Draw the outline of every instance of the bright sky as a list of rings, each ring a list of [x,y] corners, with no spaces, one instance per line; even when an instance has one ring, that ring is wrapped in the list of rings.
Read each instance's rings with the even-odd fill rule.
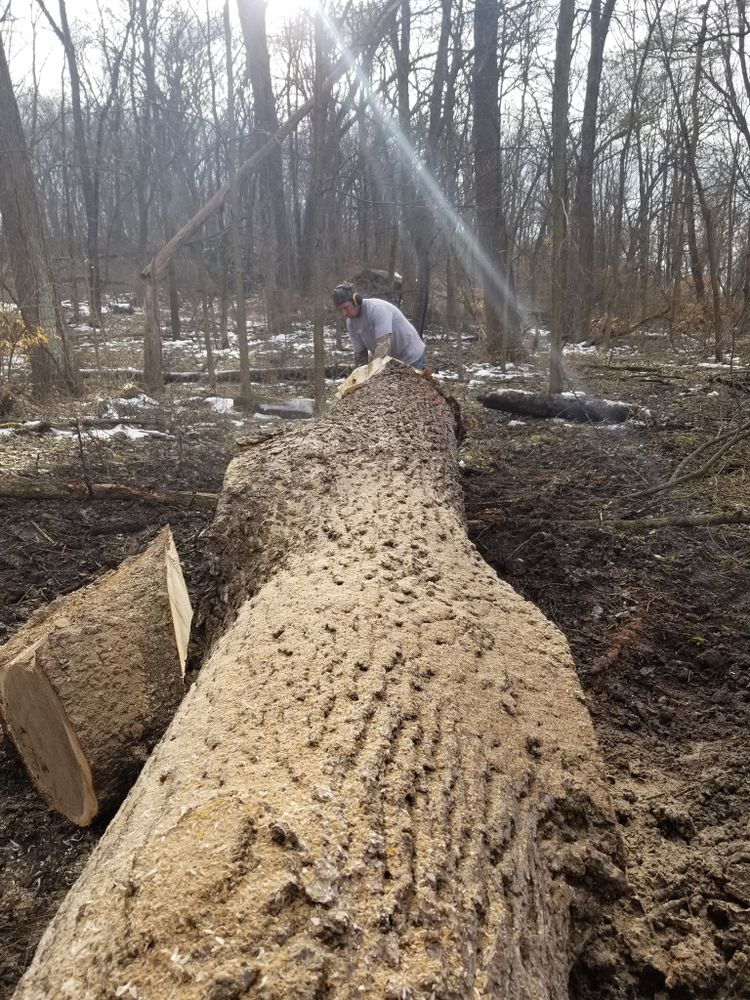
[[[31,87],[33,66],[36,65],[36,75],[41,91],[58,91],[64,62],[61,44],[50,27],[36,0],[11,0],[11,15],[2,28],[3,39],[8,57],[12,76],[16,85]],[[84,21],[93,27],[101,21],[100,6],[105,12],[104,23],[115,23],[126,18],[129,6],[127,0],[67,0],[68,17],[72,28],[76,22]],[[276,30],[283,22],[311,4],[312,0],[267,0],[267,23],[270,32]],[[223,10],[224,0],[170,0],[179,3],[182,9],[192,9],[197,19],[205,19],[207,7],[213,14]],[[59,20],[59,0],[45,0],[45,5],[55,19]],[[237,0],[230,0],[230,10],[233,22],[237,23]]]

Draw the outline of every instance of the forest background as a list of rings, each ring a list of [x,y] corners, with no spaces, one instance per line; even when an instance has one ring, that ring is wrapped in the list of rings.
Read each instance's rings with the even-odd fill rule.
[[[145,295],[139,274],[155,254],[287,122],[286,137],[229,188],[218,206],[187,233],[158,274],[171,337],[180,337],[180,302],[202,315],[225,343],[228,317],[234,306],[241,345],[245,296],[259,295],[271,335],[288,329],[298,309],[323,321],[331,285],[368,267],[402,277],[405,309],[418,325],[479,326],[488,355],[502,362],[520,355],[523,332],[540,316],[552,327],[553,343],[594,338],[604,345],[646,324],[699,329],[719,361],[747,322],[750,285],[747,182],[750,80],[746,51],[748,24],[744,0],[714,0],[705,4],[667,0],[595,0],[591,4],[439,0],[309,7],[289,0],[243,0],[237,5],[135,1],[72,7],[9,3],[3,21],[3,42],[11,72],[3,75],[2,107],[17,105],[30,155],[55,279],[77,322],[84,302],[98,325],[106,296]],[[4,272],[12,264],[13,246],[28,239],[3,212]],[[4,280],[4,299],[22,306],[17,275]],[[6,312],[5,355],[22,334]],[[563,377],[553,348],[550,389],[560,389]],[[6,170],[5,192],[18,187]],[[22,229],[34,213],[21,212]]]

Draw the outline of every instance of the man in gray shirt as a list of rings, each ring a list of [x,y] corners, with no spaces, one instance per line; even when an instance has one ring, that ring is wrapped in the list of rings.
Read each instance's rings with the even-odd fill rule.
[[[346,320],[347,331],[354,349],[356,366],[362,365],[377,358],[389,356],[408,364],[419,371],[425,368],[425,346],[417,331],[396,306],[385,300],[360,296],[350,282],[342,282],[332,291],[334,303]]]

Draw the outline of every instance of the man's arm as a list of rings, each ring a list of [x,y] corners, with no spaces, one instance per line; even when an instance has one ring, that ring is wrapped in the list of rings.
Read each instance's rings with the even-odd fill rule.
[[[389,333],[376,339],[376,345],[372,359],[373,361],[378,358],[386,357],[390,352],[391,335]]]
[[[390,315],[386,308],[379,303],[372,302],[372,308],[370,312],[370,319],[375,337],[375,349],[373,353],[372,360],[384,357],[390,353],[392,326],[392,320]]]

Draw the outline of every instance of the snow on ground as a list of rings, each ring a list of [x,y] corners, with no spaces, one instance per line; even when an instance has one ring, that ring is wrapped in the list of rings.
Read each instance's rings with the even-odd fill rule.
[[[222,397],[206,397],[203,401],[214,411],[218,413],[230,413],[233,409],[233,402],[232,398]]]
[[[696,367],[700,368],[724,370],[727,371],[744,371],[748,370],[743,364],[741,360],[738,356],[734,356],[731,360],[722,362],[710,361],[699,362]]]
[[[122,424],[118,424],[110,428],[86,428],[85,433],[87,437],[99,440],[107,440],[111,439],[120,440],[126,439],[132,441],[140,440],[146,438],[161,438],[167,440],[174,440],[174,435],[155,430],[145,430]],[[78,434],[75,430],[65,430],[54,427],[51,432],[53,437],[60,438],[74,437]]]

